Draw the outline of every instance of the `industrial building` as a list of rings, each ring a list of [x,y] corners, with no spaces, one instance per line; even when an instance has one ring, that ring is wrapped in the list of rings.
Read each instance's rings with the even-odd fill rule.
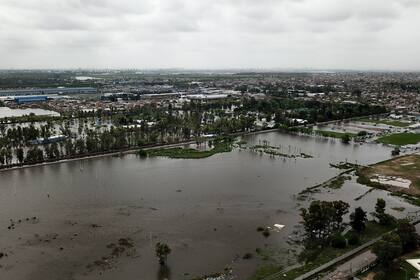
[[[77,94],[95,94],[97,93],[97,89],[92,87],[82,87],[68,88],[60,87],[58,88],[54,88],[32,89],[18,89],[4,90],[0,90],[0,96],[16,96],[39,95],[48,95],[57,94],[61,95],[66,94],[64,95]]]
[[[37,102],[43,102],[48,100],[48,96],[36,96],[33,95],[29,96],[17,96],[12,99],[18,104],[32,103]]]

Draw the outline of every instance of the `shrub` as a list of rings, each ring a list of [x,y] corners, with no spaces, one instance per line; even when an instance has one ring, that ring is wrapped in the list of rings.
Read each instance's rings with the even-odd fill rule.
[[[345,248],[347,244],[346,243],[346,239],[342,236],[340,234],[336,234],[338,235],[333,236],[331,240],[331,246],[334,248]]]
[[[375,280],[385,280],[386,276],[385,272],[381,271],[377,271],[379,272],[376,272],[374,277],[372,278]]]
[[[348,238],[348,244],[351,245],[358,245],[360,242],[359,236],[356,234],[352,233]]]
[[[138,151],[138,155],[141,157],[147,157],[147,152],[145,150],[141,149],[139,150]]]
[[[367,131],[359,131],[357,135],[357,136],[362,137],[367,135]]]
[[[251,259],[253,256],[253,254],[251,253],[246,253],[243,257],[243,259]]]
[[[396,156],[400,154],[400,151],[399,147],[395,147],[392,151],[391,154],[392,156]]]
[[[263,236],[265,237],[269,237],[270,236],[270,232],[268,228],[265,228],[262,232]]]

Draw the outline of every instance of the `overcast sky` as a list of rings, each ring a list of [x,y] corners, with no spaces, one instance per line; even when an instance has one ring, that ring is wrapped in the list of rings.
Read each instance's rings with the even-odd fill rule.
[[[396,70],[420,70],[420,0],[0,0],[0,68],[198,68],[280,68],[361,69]]]

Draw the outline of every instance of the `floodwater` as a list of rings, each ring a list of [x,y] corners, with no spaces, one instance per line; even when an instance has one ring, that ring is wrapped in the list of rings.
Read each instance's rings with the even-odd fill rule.
[[[237,149],[229,153],[218,154],[207,159],[181,160],[161,158],[142,159],[134,155],[84,160],[4,172],[0,173],[0,252],[6,253],[7,257],[0,258],[0,279],[138,279],[147,280],[176,279],[191,279],[201,275],[221,272],[230,267],[237,279],[247,279],[255,270],[260,262],[258,256],[246,261],[241,257],[247,253],[255,253],[256,248],[270,249],[275,259],[284,265],[294,262],[294,246],[290,241],[298,228],[300,207],[308,206],[309,202],[296,200],[296,194],[305,188],[321,183],[341,172],[328,164],[347,160],[363,164],[375,163],[390,157],[391,148],[376,144],[346,145],[333,139],[285,134],[277,132],[244,136],[250,146],[266,140],[273,146],[281,146],[281,152],[312,154],[313,158],[284,159]],[[341,190],[330,190],[316,194],[317,199],[341,199],[350,203],[352,207],[361,206],[368,212],[372,211],[377,197],[385,197],[390,207],[405,207],[405,212],[389,212],[400,216],[416,208],[382,191],[373,191],[360,200],[353,200],[368,189],[352,180],[347,182]],[[172,249],[166,269],[161,269],[154,254],[154,245],[159,241],[167,242]],[[259,226],[273,226],[274,223],[286,225],[280,232],[273,232],[267,239],[255,229]],[[130,238],[133,246],[118,254],[112,253],[112,243],[117,244],[120,238]],[[11,224],[10,219],[14,220],[14,227],[7,229]]]
[[[0,107],[0,118],[9,117],[18,117],[32,114],[39,115],[57,116],[61,115],[58,113],[53,111],[34,108],[36,109],[13,109],[6,107]]]

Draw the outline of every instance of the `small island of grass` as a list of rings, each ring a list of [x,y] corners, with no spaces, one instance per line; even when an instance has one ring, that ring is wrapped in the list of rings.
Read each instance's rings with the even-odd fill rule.
[[[147,156],[151,157],[155,157],[159,156],[162,157],[166,157],[176,159],[197,159],[206,158],[214,155],[219,153],[223,153],[232,151],[233,139],[228,138],[224,137],[225,138],[214,139],[214,147],[210,150],[199,150],[191,148],[184,148],[180,147],[168,148],[153,149],[146,152]],[[144,150],[138,151],[139,155],[144,154]]]

